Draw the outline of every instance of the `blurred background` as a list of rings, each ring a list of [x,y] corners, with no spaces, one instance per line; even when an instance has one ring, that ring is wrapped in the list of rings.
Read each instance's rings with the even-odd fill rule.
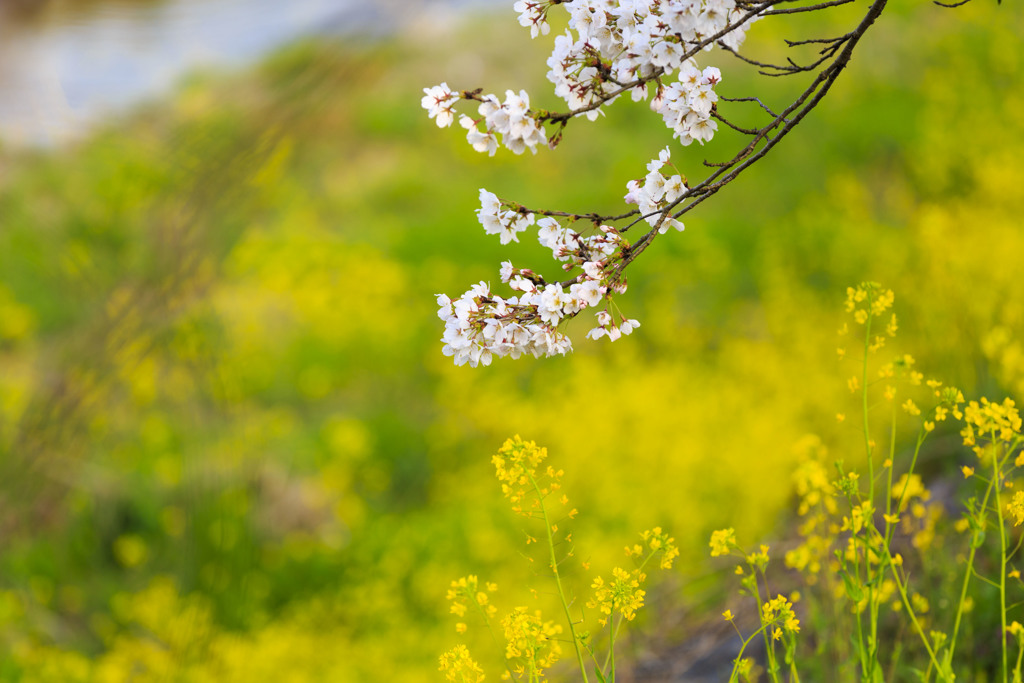
[[[856,410],[836,350],[846,286],[872,279],[894,289],[901,328],[894,350],[913,354],[924,374],[994,398],[1024,395],[1024,229],[1024,10],[983,0],[952,11],[923,2],[890,6],[822,106],[760,165],[688,217],[686,233],[662,238],[634,266],[622,310],[644,326],[616,344],[583,340],[588,320],[569,327],[577,350],[567,358],[497,362],[486,369],[456,368],[441,354],[434,293],[459,294],[479,279],[496,283],[501,259],[544,271],[547,262],[538,243],[501,247],[474,219],[480,186],[532,206],[617,213],[628,182],[671,137],[645,104],[618,103],[601,121],[572,125],[557,151],[489,159],[470,150],[460,130],[438,130],[418,104],[424,88],[445,81],[454,88],[529,89],[538,107],[559,107],[544,77],[550,40],[531,40],[507,2],[402,2],[218,0],[2,0],[0,15],[0,681],[438,681],[437,654],[460,641],[492,668],[502,660],[480,632],[457,636],[444,596],[450,580],[471,573],[499,584],[499,607],[548,602],[549,592],[523,557],[523,527],[503,502],[489,459],[505,438],[517,433],[547,446],[580,515],[572,527],[580,561],[563,570],[584,594],[594,573],[607,575],[640,531],[660,524],[678,538],[682,566],[648,596],[653,606],[629,645],[637,680],[663,680],[672,648],[718,608],[726,580],[704,562],[710,530],[734,525],[745,545],[778,539],[791,505],[791,473],[812,432],[834,459],[860,457],[857,427],[834,416]],[[819,37],[848,31],[864,2],[827,16],[759,22],[748,35],[750,55],[779,57],[785,38]],[[721,95],[785,103],[802,83],[762,77],[716,51],[701,61],[722,67]],[[673,148],[673,162],[693,179],[703,158],[726,159],[741,141],[723,133],[705,148]],[[960,464],[952,435],[939,435],[922,454],[925,473],[946,475]],[[727,105],[738,120],[757,121],[758,112]]]

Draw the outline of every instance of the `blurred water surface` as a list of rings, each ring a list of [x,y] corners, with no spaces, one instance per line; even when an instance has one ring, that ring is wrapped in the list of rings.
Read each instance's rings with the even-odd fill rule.
[[[284,43],[309,35],[326,34],[362,39],[391,34],[425,16],[439,17],[471,7],[497,6],[494,0],[0,0],[0,142],[17,145],[53,145],[80,135],[94,121],[144,99],[167,93],[186,72],[206,67],[233,68],[249,63]]]

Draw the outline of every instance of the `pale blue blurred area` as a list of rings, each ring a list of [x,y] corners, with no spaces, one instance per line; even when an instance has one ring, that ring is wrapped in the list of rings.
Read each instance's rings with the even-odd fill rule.
[[[0,0],[0,142],[13,145],[48,146],[80,137],[92,123],[136,103],[171,91],[184,74],[203,68],[232,69],[242,67],[286,43],[307,36],[324,34],[363,39],[400,32],[420,20],[436,24],[454,20],[468,10],[511,9],[511,0],[95,0],[84,4],[69,0]]]

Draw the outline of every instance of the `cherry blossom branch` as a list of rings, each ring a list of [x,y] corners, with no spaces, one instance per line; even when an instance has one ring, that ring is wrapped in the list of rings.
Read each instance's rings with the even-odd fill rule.
[[[619,97],[628,93],[636,102],[654,96],[649,104],[683,146],[710,141],[721,124],[749,138],[730,160],[703,162],[712,172],[694,186],[673,166],[669,146],[648,164],[645,178],[628,182],[625,201],[637,208],[618,214],[533,209],[481,189],[477,217],[486,233],[498,236],[502,244],[517,242],[524,231],[536,225],[539,242],[550,250],[568,276],[559,283],[506,261],[501,264],[500,278],[514,293],[506,298],[492,292],[489,284],[481,281],[455,300],[438,294],[439,316],[445,321],[444,350],[457,364],[488,365],[494,356],[565,354],[573,348],[560,323],[595,308],[598,324],[587,337],[616,339],[640,325],[619,313],[612,295],[626,291],[625,271],[662,233],[685,229],[680,219],[763,158],[823,100],[848,63],[856,46],[885,8],[888,0],[874,0],[854,30],[840,36],[786,41],[789,47],[818,45],[817,56],[804,65],[789,57],[784,65],[757,61],[739,52],[749,24],[764,17],[827,10],[854,1],[838,0],[788,6],[801,0],[704,0],[696,4],[687,0],[518,0],[519,22],[535,36],[548,33],[547,14],[555,4],[569,11],[569,31],[555,38],[547,76],[569,108],[561,112],[531,109],[527,92],[506,91],[505,101],[479,90],[451,91],[445,83],[425,90],[422,104],[441,128],[453,124],[456,104],[468,100],[478,104],[478,117],[459,115],[470,145],[493,156],[500,143],[517,154],[557,145],[569,121],[584,116],[592,120]],[[696,55],[715,44],[769,76],[816,73],[805,89],[780,112],[755,97],[719,98],[715,90],[722,77],[718,68],[697,66]],[[761,126],[739,126],[717,108],[719,102],[755,102],[770,119]],[[643,222],[650,228],[631,243],[624,237]]]

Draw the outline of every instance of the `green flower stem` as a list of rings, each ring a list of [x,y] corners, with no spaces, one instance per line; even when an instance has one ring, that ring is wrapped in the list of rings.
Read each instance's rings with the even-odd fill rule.
[[[790,668],[790,683],[799,683],[800,679],[796,663],[795,653],[796,649],[795,636],[790,635],[788,639],[787,648],[787,656],[789,660]]]
[[[760,589],[757,579],[756,569],[754,569],[753,584],[757,606],[757,610],[761,627],[758,632],[763,632],[769,671],[771,678],[775,683],[779,683],[778,674],[778,668],[775,656],[774,643],[768,630],[769,625],[764,620],[764,614],[762,606],[764,602],[761,597]]]
[[[957,642],[958,634],[967,597],[967,593],[970,579],[974,572],[973,568],[977,550],[972,534],[971,547],[966,568],[954,624],[953,631],[947,656],[947,663],[952,662]],[[980,507],[982,517],[979,521],[980,528],[984,528],[987,517],[987,507],[995,481],[990,481]]]
[[[1000,459],[998,450],[994,450],[992,454],[993,468],[993,480],[992,485],[995,491],[996,513],[996,520],[999,528],[1000,546],[999,582],[1001,626],[1000,635],[1002,661],[1002,674],[1003,683],[1008,683],[1008,654],[1006,642],[1007,625],[1006,620],[1006,582],[1007,544],[1005,524],[1003,520],[1001,498],[999,490],[1001,468],[1003,463]],[[995,432],[993,431],[993,441],[995,441]]]
[[[610,631],[612,644],[617,636],[618,631],[621,626],[624,618],[620,615],[618,620],[616,620],[613,627]],[[613,646],[606,657],[602,670],[608,670],[609,664],[613,665],[614,651]],[[657,550],[651,550],[641,563],[638,568],[641,572],[650,560],[657,552]],[[612,612],[614,615],[614,607]]]
[[[910,465],[907,473],[908,479],[914,472],[921,447],[927,437],[927,433],[922,429],[919,433]],[[889,526],[887,522],[887,531],[885,540],[887,548],[891,543],[893,534],[895,530],[894,526]],[[902,509],[906,493],[909,487],[908,485],[902,491],[896,507],[897,513]],[[891,488],[891,474],[890,476],[890,490]]]
[[[762,622],[762,626],[745,639],[737,656],[734,662],[734,667],[729,679],[730,683],[733,683],[738,680],[738,670],[740,662],[742,661],[745,650],[757,635],[765,631],[765,627]]]
[[[866,674],[868,668],[866,656],[867,652],[864,641],[863,621],[860,612],[854,604],[854,613],[857,630],[857,637],[858,653],[861,665],[861,671]],[[857,582],[863,585],[860,575],[860,568],[859,555],[854,554],[854,575],[856,576]]]
[[[865,323],[864,350],[862,368],[862,415],[865,450],[868,462],[869,475],[868,480],[869,484],[868,501],[873,505],[874,476],[873,457],[871,445],[869,421],[868,392],[868,356],[870,352],[870,336],[872,316],[870,311],[872,299],[870,291],[867,297],[867,319]]]
[[[868,501],[871,511],[873,508],[875,479],[873,457],[870,434],[868,395],[868,358],[870,351],[870,338],[872,318],[872,294],[869,289],[867,299],[863,357],[861,391],[863,428],[865,451],[868,463]],[[865,675],[865,680],[871,680],[875,666],[877,642],[877,609],[871,565],[865,549],[865,569],[870,625],[869,647],[865,649],[863,628],[861,616],[857,613],[859,647],[861,651],[862,671]],[[869,524],[873,525],[873,520],[866,520]]]
[[[609,649],[608,658],[610,663],[608,683],[614,683],[615,679],[615,638],[620,624],[621,626],[622,617],[620,616],[617,624],[610,631]],[[615,607],[615,603],[613,598],[612,607],[612,612],[614,615]]]
[[[949,683],[953,683],[953,679],[946,675],[947,670],[941,667],[929,640],[915,614],[907,594],[907,587],[899,573],[891,553],[887,546],[883,546],[887,559],[886,563],[890,570],[905,609],[929,656],[932,665],[936,668],[938,675],[942,676]]]
[[[544,502],[544,497],[532,473],[529,477],[531,484],[537,494],[544,523],[550,557],[550,566],[556,582],[557,591],[565,613],[581,673],[584,683],[588,683],[587,671],[579,641],[575,630],[575,626],[560,578],[552,528]]]

